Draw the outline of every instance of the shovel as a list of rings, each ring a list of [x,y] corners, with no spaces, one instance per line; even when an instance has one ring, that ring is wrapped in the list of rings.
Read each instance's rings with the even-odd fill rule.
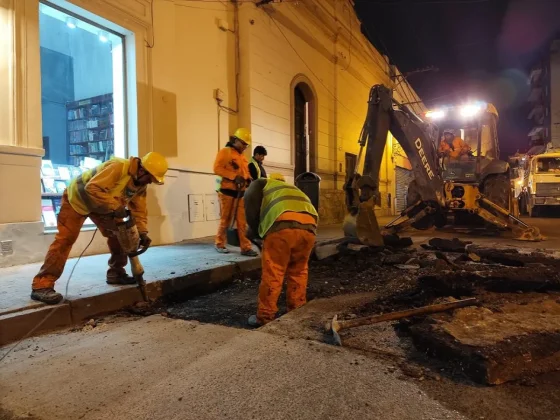
[[[332,333],[334,340],[334,344],[340,346],[342,345],[340,336],[338,332],[343,329],[378,323],[386,321],[390,321],[397,320],[414,316],[432,314],[459,308],[476,305],[478,301],[475,297],[462,300],[426,306],[409,310],[388,313],[384,314],[352,319],[344,321],[338,321],[336,314],[328,325],[327,323],[326,330]]]
[[[242,192],[239,191],[234,201],[233,208],[233,212],[230,224],[226,232],[227,241],[228,245],[238,247],[240,246],[238,231],[237,227],[233,228],[236,224],[236,220],[238,209],[240,198]]]

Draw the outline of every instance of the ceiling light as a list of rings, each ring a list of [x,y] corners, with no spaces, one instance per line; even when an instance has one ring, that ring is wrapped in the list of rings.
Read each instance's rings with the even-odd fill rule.
[[[100,41],[104,43],[107,43],[109,40],[107,32],[101,31],[100,31],[98,35]]]
[[[71,17],[67,17],[66,19],[66,23],[67,27],[71,29],[75,29],[77,27],[77,23],[76,19],[75,19]]]

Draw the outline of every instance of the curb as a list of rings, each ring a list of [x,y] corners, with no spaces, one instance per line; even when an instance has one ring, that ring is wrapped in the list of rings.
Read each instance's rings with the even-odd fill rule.
[[[75,299],[53,307],[45,305],[38,308],[5,314],[0,317],[0,347],[21,339],[28,335],[33,336],[57,329],[67,328],[80,323],[87,319],[115,312],[142,300],[140,293],[136,286],[130,286],[104,294]],[[238,262],[233,262],[226,265],[181,276],[147,283],[147,294],[152,300],[167,297],[183,299],[212,292],[228,285],[234,280],[234,276],[260,269],[262,260],[258,257]]]

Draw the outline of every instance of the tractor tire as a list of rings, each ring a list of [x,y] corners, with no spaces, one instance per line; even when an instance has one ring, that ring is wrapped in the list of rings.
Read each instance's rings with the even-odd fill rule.
[[[481,192],[486,196],[486,198],[507,211],[511,211],[510,206],[510,198],[511,190],[509,178],[504,174],[500,174],[498,175],[492,175],[487,177],[482,184]]]

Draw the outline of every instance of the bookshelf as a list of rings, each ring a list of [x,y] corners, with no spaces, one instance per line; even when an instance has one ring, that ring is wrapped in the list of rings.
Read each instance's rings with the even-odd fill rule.
[[[98,96],[67,103],[66,107],[67,113],[68,155],[68,164],[75,166],[80,166],[80,162],[86,157],[90,157],[97,160],[106,161],[112,156],[114,149],[114,131],[113,94],[106,94]]]
[[[80,175],[85,169],[83,160],[88,157],[103,162],[110,159],[114,153],[114,133],[113,94],[107,94],[66,103],[66,128],[67,138],[62,140],[62,145],[67,146],[67,160],[66,164],[53,163],[47,156],[42,160],[41,173],[41,196],[42,218],[47,231],[56,230],[56,219],[60,210],[62,197],[64,191],[72,179]],[[46,149],[52,146],[53,141],[48,137],[43,137],[44,143]],[[83,226],[93,225],[89,217]]]

